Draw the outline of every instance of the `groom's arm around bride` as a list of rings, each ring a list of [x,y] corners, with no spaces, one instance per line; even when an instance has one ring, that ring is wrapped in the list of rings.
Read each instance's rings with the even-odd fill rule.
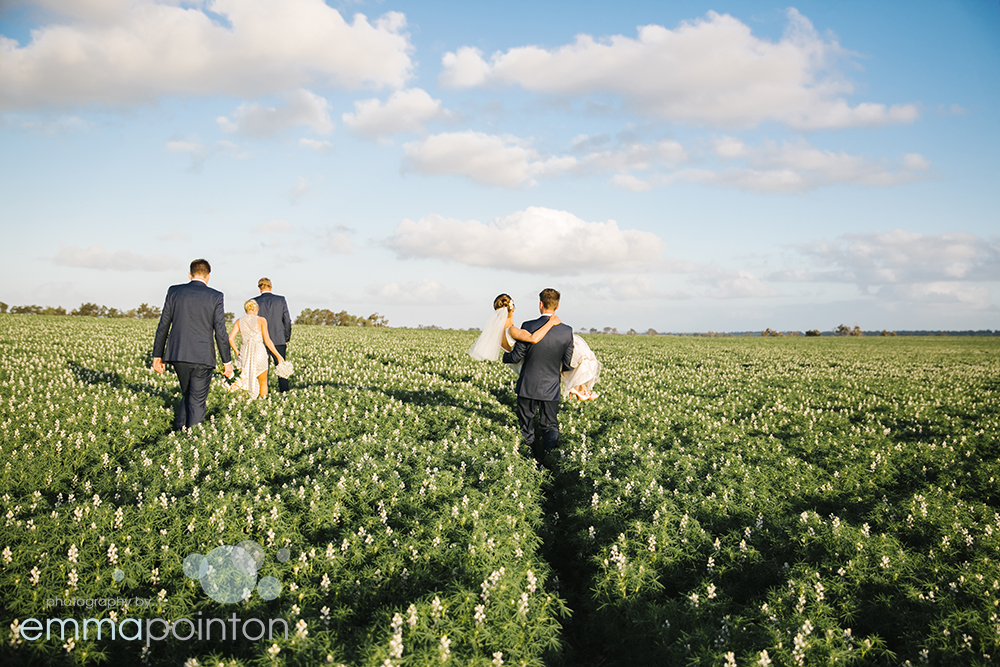
[[[536,452],[534,418],[538,413],[545,454],[556,448],[558,437],[558,414],[560,395],[560,373],[564,370],[570,370],[573,351],[573,336],[571,327],[561,323],[551,329],[543,339],[533,345],[518,341],[511,352],[503,353],[503,363],[515,364],[523,360],[523,365],[516,385],[518,418],[524,445],[537,459],[542,460],[543,452]],[[539,309],[541,318],[523,323],[521,328],[531,333],[542,327],[558,307],[560,296],[558,291],[548,288],[540,293]]]

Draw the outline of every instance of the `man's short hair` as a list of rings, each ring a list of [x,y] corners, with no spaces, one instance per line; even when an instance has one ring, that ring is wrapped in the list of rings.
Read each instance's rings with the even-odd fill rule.
[[[198,276],[205,277],[209,275],[211,271],[211,267],[208,261],[204,259],[196,259],[191,262],[189,272],[191,276]]]
[[[541,291],[539,295],[540,302],[544,305],[546,309],[555,309],[559,304],[561,294],[557,290],[550,288],[546,288]]]
[[[268,290],[272,289],[272,284],[269,278],[263,276],[258,282],[258,288],[262,290],[267,288]]]

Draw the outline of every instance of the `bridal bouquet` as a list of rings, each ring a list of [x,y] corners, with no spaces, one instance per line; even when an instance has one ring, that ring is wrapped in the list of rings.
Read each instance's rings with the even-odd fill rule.
[[[215,373],[221,377],[221,378],[229,387],[232,390],[234,386],[238,381],[241,374],[241,370],[239,366],[234,363],[234,367],[233,376],[229,378],[225,377],[224,372],[217,369]]]
[[[280,363],[276,367],[276,373],[279,378],[287,379],[293,374],[294,370],[293,363],[286,359]]]

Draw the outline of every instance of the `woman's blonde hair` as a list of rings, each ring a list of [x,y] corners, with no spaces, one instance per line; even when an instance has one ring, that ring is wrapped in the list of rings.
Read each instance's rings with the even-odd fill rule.
[[[257,303],[254,299],[250,299],[245,302],[244,307],[246,312],[248,313],[252,310],[258,310],[259,308]]]

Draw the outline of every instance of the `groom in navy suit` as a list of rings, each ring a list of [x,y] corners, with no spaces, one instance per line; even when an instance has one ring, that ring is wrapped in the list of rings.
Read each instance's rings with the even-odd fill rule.
[[[273,294],[270,278],[264,277],[259,280],[258,285],[260,295],[254,298],[258,305],[258,315],[267,321],[269,335],[274,346],[283,359],[287,357],[287,344],[290,340],[291,330],[291,320],[285,297]],[[278,377],[279,393],[287,392],[289,388],[289,379]],[[268,356],[277,366],[278,360],[268,349]]]
[[[210,384],[216,365],[216,345],[225,365],[225,377],[233,377],[230,349],[226,328],[222,293],[207,286],[211,269],[207,260],[197,259],[190,263],[189,283],[171,286],[168,290],[155,336],[153,352],[153,370],[162,374],[165,370],[164,361],[171,363],[178,377],[182,394],[182,398],[175,415],[175,429],[191,428],[205,419]]]
[[[523,439],[528,450],[540,463],[555,448],[558,440],[558,415],[560,396],[560,373],[564,370],[570,370],[573,351],[573,336],[571,326],[560,324],[553,327],[543,339],[535,344],[517,341],[511,352],[503,353],[503,363],[514,364],[524,360],[516,386],[518,419]],[[520,328],[532,333],[540,329],[559,306],[560,292],[547,287],[539,295],[539,310],[542,316],[535,320],[524,322]],[[544,452],[536,452],[534,420],[537,412],[542,431]]]

